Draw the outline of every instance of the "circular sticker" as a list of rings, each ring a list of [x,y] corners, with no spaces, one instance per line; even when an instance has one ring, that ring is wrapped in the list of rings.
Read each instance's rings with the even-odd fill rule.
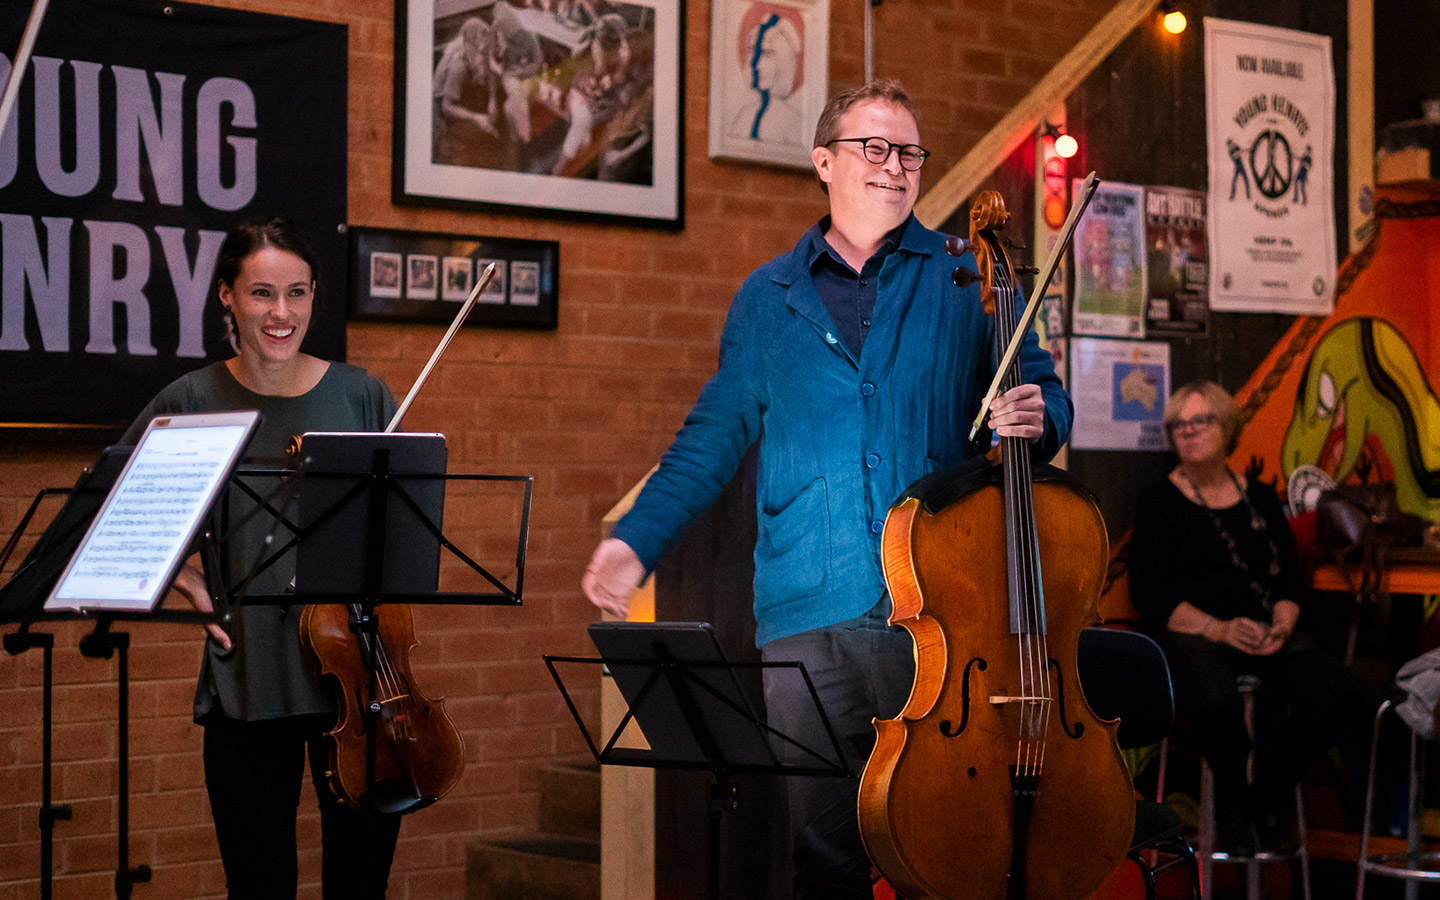
[[[1335,486],[1334,479],[1320,468],[1310,465],[1302,465],[1296,467],[1290,474],[1287,485],[1287,494],[1292,514],[1297,514],[1314,510],[1317,506],[1319,497],[1322,492]]]

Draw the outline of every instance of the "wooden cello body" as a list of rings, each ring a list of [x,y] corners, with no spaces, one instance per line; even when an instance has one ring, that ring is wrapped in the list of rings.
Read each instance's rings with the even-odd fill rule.
[[[1079,632],[1097,619],[1095,611],[1108,560],[1108,541],[1101,513],[1090,495],[1052,470],[1035,475],[1024,439],[1004,437],[999,468],[984,460],[922,479],[891,509],[882,534],[882,563],[894,606],[891,621],[908,629],[917,646],[916,679],[907,703],[896,720],[876,720],[877,742],[862,776],[858,808],[862,838],[879,871],[910,900],[1078,900],[1093,891],[1123,859],[1132,838],[1135,809],[1131,781],[1114,736],[1115,723],[1098,719],[1083,698],[1076,667]],[[997,279],[997,357],[1013,321],[1013,277],[997,241],[987,261],[980,242],[991,238],[972,215],[972,237],[987,288]],[[1003,387],[1019,384],[1017,373]]]

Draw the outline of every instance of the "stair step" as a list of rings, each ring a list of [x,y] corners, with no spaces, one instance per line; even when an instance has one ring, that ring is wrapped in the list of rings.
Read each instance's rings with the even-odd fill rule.
[[[543,834],[595,839],[600,835],[600,807],[601,785],[599,765],[591,756],[560,760],[541,766],[538,775],[540,797],[539,828]]]
[[[597,900],[600,896],[600,848],[598,839],[590,840],[550,834],[474,842],[466,848],[466,900],[513,900],[518,897],[536,900]]]

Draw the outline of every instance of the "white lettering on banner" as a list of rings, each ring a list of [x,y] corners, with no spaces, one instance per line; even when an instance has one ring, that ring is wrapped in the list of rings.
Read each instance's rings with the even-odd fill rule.
[[[49,270],[42,258],[33,219],[25,215],[0,214],[0,256],[5,262],[0,276],[0,351],[24,351],[29,349],[25,336],[25,289],[28,282],[43,348],[49,352],[69,352],[70,250],[71,218],[42,218],[47,231]]]
[[[0,189],[8,185],[16,173],[18,156],[18,141],[16,125],[19,112],[19,104],[14,104],[11,109],[10,117],[4,128],[3,136],[0,140]],[[11,64],[9,58],[0,53],[0,81],[8,81]]]
[[[144,291],[150,268],[149,243],[141,226],[125,222],[99,222],[85,220],[84,224],[90,235],[90,336],[85,348],[88,353],[115,354],[113,309],[118,304],[125,307],[128,354],[138,356],[153,356],[158,352],[150,342],[149,303]],[[123,252],[123,262],[119,261],[117,251]]]
[[[184,205],[185,75],[110,65],[115,91],[115,199],[142,202],[153,199],[166,206]],[[36,56],[32,58],[35,99],[34,144],[36,170],[48,191],[75,198],[93,192],[99,184],[102,134],[100,122],[100,74],[107,66],[97,63]],[[254,91],[243,80],[217,76],[202,83],[195,99],[196,155],[195,174],[198,197],[209,207],[229,212],[241,209],[253,200],[257,190],[258,138],[234,135],[233,129],[258,129]],[[0,189],[12,183],[18,167],[18,128],[8,126],[0,143]],[[141,146],[154,182],[155,198],[147,197],[141,178]],[[66,90],[73,93],[74,123],[60,122]],[[227,145],[233,158],[233,184],[225,185],[222,163]],[[66,141],[73,141],[74,168],[67,171],[64,166]],[[10,58],[0,53],[0,81],[9,75]],[[150,80],[152,73],[160,88],[158,108]],[[74,72],[71,78],[64,77],[66,65]],[[12,126],[19,108],[12,109]]]
[[[81,197],[103,189],[100,185],[102,155],[115,154],[113,200],[181,207],[185,204],[187,167],[193,171],[195,195],[210,208],[232,213],[253,202],[258,186],[258,119],[255,93],[244,80],[219,76],[202,82],[187,105],[186,75],[84,61],[37,56],[32,58],[33,121],[30,128],[17,127],[21,105],[16,105],[0,145],[0,190],[12,184],[19,170],[20,134],[33,134],[34,170],[44,188],[56,196]],[[157,356],[152,336],[150,293],[168,301],[163,283],[148,285],[155,253],[162,253],[177,305],[173,314],[165,301],[163,316],[176,315],[176,357],[205,358],[204,316],[224,231],[84,219],[90,256],[73,264],[76,272],[88,271],[88,302],[88,331],[84,353]],[[72,218],[42,217],[0,212],[0,351],[29,351],[33,335],[46,352],[71,353]],[[102,90],[114,89],[114,130],[101,121]],[[185,159],[189,128],[194,127],[195,160]],[[7,77],[13,63],[0,53],[0,81]],[[45,247],[42,253],[39,222],[45,227]],[[117,348],[117,335],[123,334],[123,348]]]
[[[100,163],[99,75],[103,66],[97,63],[70,61],[74,72],[74,124],[70,132],[74,141],[75,168],[67,173],[62,163],[61,90],[61,70],[64,60],[37,56],[32,59],[35,84],[35,147],[37,171],[47,188],[54,193],[75,198],[93,191],[99,181]]]
[[[0,320],[0,351],[29,351],[25,330],[27,286],[42,345],[47,352],[69,352],[71,249],[72,218],[42,217],[47,234],[47,250],[42,257],[33,217],[0,213]],[[126,222],[83,222],[90,234],[91,333],[85,352],[115,354],[113,305],[124,304],[128,352],[139,355],[156,355],[150,340],[150,305],[145,290],[149,276],[152,242],[140,227]],[[224,231],[198,229],[198,245],[193,266],[186,248],[186,229],[170,226],[155,226],[178,306],[177,357],[205,358],[203,320]]]
[[[225,236],[225,232],[201,229],[199,246],[193,270],[189,265],[184,241],[185,229],[168,226],[156,226],[177,300],[179,316],[179,339],[176,355],[180,357],[204,358],[206,354],[203,344],[203,314],[213,280],[219,250]]]
[[[117,163],[115,199],[140,202],[145,199],[140,183],[140,145],[143,140],[157,198],[162,205],[175,206],[183,205],[183,75],[159,72],[154,74],[161,87],[161,108],[158,121],[147,71],[117,65],[112,67],[116,89],[116,145]]]
[[[257,128],[254,93],[243,81],[230,78],[212,78],[201,86],[197,98],[197,189],[202,200],[212,208],[230,211],[241,209],[253,199],[256,191],[256,139],[231,136],[225,139],[234,152],[234,184],[227,188],[221,181],[221,107],[227,104],[232,108],[231,125],[242,128]]]

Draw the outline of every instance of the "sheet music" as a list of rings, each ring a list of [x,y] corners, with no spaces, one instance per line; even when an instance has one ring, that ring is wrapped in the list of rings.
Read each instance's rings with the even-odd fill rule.
[[[75,609],[94,607],[148,611],[158,602],[219,485],[247,432],[246,426],[235,425],[149,430],[45,608],[50,609]]]

